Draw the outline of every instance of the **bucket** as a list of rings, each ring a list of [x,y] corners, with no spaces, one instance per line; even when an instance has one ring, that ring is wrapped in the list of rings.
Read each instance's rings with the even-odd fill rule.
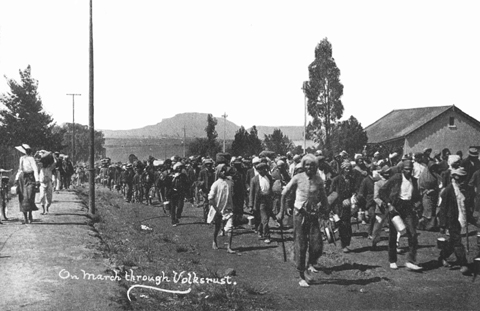
[[[406,227],[402,220],[400,216],[396,215],[391,220],[394,226],[398,233],[399,233],[402,235],[406,233]]]
[[[438,238],[437,239],[437,248],[441,250],[443,250],[446,246],[447,242],[445,238],[444,237],[440,237]]]
[[[336,214],[334,214],[333,217],[332,216],[334,222],[337,223],[341,220],[340,219],[338,215]]]
[[[332,230],[328,226],[324,228],[327,239],[328,243],[330,243],[330,244],[334,242],[334,234]]]
[[[247,216],[248,221],[248,225],[253,226],[254,226],[254,216]]]

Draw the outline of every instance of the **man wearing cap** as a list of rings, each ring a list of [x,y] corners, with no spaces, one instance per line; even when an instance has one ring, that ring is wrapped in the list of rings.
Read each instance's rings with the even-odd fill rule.
[[[301,161],[304,171],[294,176],[282,191],[281,206],[283,211],[289,193],[295,191],[294,216],[294,251],[296,267],[300,277],[299,285],[302,287],[308,287],[311,276],[305,274],[305,270],[312,273],[318,272],[314,266],[321,255],[323,250],[323,243],[320,230],[319,217],[327,218],[329,207],[323,181],[317,171],[317,161],[314,155],[308,154],[303,157]],[[306,263],[306,257],[307,248],[309,252],[308,263]]]
[[[208,215],[209,209],[208,195],[211,189],[211,187],[215,180],[214,181],[215,176],[213,168],[213,159],[205,159],[203,165],[204,166],[199,173],[198,182],[204,198],[203,215],[204,221],[206,224]]]
[[[218,179],[212,184],[210,191],[208,194],[208,200],[216,212],[214,219],[215,226],[212,247],[214,249],[218,249],[217,238],[219,232],[223,221],[225,223],[224,230],[228,237],[227,252],[232,254],[237,253],[231,249],[233,233],[233,191],[234,193],[233,185],[233,181],[228,177],[232,175],[234,169],[222,163],[217,166],[216,171]]]
[[[468,218],[468,211],[473,204],[472,195],[466,186],[467,178],[467,172],[461,167],[451,171],[452,180],[450,185],[446,187],[442,194],[442,202],[439,209],[441,210],[438,216],[442,218],[441,223],[445,224],[449,231],[449,238],[446,247],[440,251],[439,263],[448,268],[451,265],[445,260],[454,252],[457,258],[457,263],[461,266],[460,271],[463,275],[468,275],[470,272],[467,266],[468,262],[466,256],[465,249],[461,241],[461,234],[462,228],[466,227]]]
[[[167,179],[167,198],[170,202],[170,212],[172,224],[175,228],[179,223],[179,219],[181,219],[184,203],[185,195],[188,190],[188,184],[187,177],[182,171],[184,167],[183,162],[177,162],[173,167],[173,174],[171,178]]]
[[[351,206],[356,203],[351,200],[355,198],[356,189],[355,188],[355,179],[353,176],[353,171],[351,163],[347,161],[342,163],[340,172],[332,181],[328,198],[328,201],[334,211],[339,217],[338,227],[342,250],[345,254],[350,252],[348,246],[350,246],[352,233],[351,224]]]
[[[39,179],[38,168],[35,160],[32,155],[32,151],[29,145],[24,144],[15,148],[25,154],[20,157],[19,168],[15,178],[15,182],[18,187],[18,193],[20,209],[24,216],[24,220],[23,224],[27,224],[33,222],[32,211],[38,210],[35,204],[35,195],[36,191],[39,187]]]
[[[270,237],[269,220],[272,213],[272,194],[273,179],[268,172],[269,166],[265,163],[262,162],[256,165],[256,169],[259,174],[252,178],[250,186],[249,201],[249,207],[253,212],[255,219],[255,226],[258,232],[259,238],[264,240],[268,245],[271,242]]]
[[[422,268],[415,264],[417,255],[418,241],[415,225],[415,205],[419,204],[421,198],[418,189],[417,184],[412,176],[413,164],[411,160],[406,160],[403,164],[402,172],[394,174],[379,190],[379,198],[387,204],[390,218],[389,237],[389,245],[388,249],[390,266],[391,269],[399,269],[396,263],[397,259],[397,230],[392,220],[396,216],[400,216],[406,227],[406,233],[408,238],[409,250],[406,267],[411,270],[421,270]]]
[[[374,194],[373,198],[375,202],[375,221],[373,226],[372,235],[372,251],[377,251],[377,244],[380,240],[380,236],[381,230],[383,226],[388,218],[387,207],[386,203],[381,200],[379,196],[379,189],[386,183],[390,176],[391,172],[390,168],[385,165],[379,172],[380,179],[374,183]]]

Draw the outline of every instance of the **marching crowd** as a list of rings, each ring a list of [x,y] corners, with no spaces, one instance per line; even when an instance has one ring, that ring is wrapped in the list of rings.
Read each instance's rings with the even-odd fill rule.
[[[475,225],[474,211],[480,211],[480,162],[477,148],[470,148],[467,157],[463,158],[461,152],[453,154],[446,148],[432,158],[432,150],[402,155],[396,153],[381,155],[378,151],[369,156],[366,151],[350,156],[345,150],[328,159],[319,149],[315,154],[295,155],[291,153],[280,155],[266,151],[250,158],[234,157],[227,153],[217,154],[216,158],[195,157],[183,158],[177,156],[164,160],[157,160],[151,156],[145,161],[136,160],[125,164],[113,163],[106,157],[95,169],[97,183],[123,194],[127,202],[143,202],[149,205],[155,197],[161,204],[165,213],[170,215],[172,225],[176,227],[181,220],[185,201],[203,209],[203,221],[214,224],[212,248],[217,249],[217,235],[221,232],[229,237],[227,251],[232,254],[232,231],[241,225],[247,216],[252,219],[255,232],[266,244],[271,243],[270,223],[283,227],[285,217],[293,217],[295,261],[300,278],[300,286],[308,287],[318,259],[323,252],[323,239],[338,232],[342,252],[349,253],[352,234],[352,218],[366,225],[372,251],[377,251],[382,229],[388,232],[388,258],[391,269],[396,269],[399,240],[405,236],[409,245],[406,267],[411,270],[422,270],[421,266],[417,264],[418,230],[437,231],[449,238],[441,248],[438,261],[441,266],[459,265],[462,274],[470,274],[465,249],[461,238],[462,228],[468,228],[469,223]],[[83,166],[74,166],[68,157],[42,150],[33,154],[31,148],[25,144],[16,148],[23,153],[15,180],[25,224],[32,221],[32,211],[36,210],[35,193],[39,192],[43,213],[48,213],[54,189],[69,188],[73,179],[78,185],[85,181],[88,173]],[[454,253],[457,259],[454,264],[446,260]]]
[[[324,236],[328,228],[338,233],[342,251],[349,254],[352,234],[352,218],[366,225],[372,251],[377,251],[382,229],[388,232],[388,258],[391,269],[397,269],[397,253],[401,251],[398,247],[401,237],[406,237],[409,246],[406,267],[411,270],[422,270],[421,266],[417,264],[418,230],[436,231],[449,237],[446,245],[442,247],[438,260],[440,265],[449,266],[448,257],[454,252],[461,272],[466,275],[470,273],[464,246],[461,239],[462,228],[477,223],[473,216],[474,210],[479,211],[480,165],[477,148],[470,148],[467,157],[463,158],[461,152],[453,154],[446,148],[434,156],[429,148],[421,152],[401,155],[394,153],[383,156],[377,151],[369,157],[365,152],[351,156],[345,150],[328,160],[319,149],[315,154],[297,155],[290,154],[280,155],[266,151],[250,158],[233,157],[227,153],[217,154],[216,159],[197,157],[182,158],[177,156],[161,161],[150,157],[145,161],[136,161],[123,165],[110,163],[109,159],[104,159],[97,175],[98,182],[122,192],[127,202],[144,202],[151,205],[154,196],[163,204],[164,212],[170,214],[172,226],[177,226],[182,216],[184,203],[189,202],[203,209],[204,222],[215,223],[212,247],[218,249],[216,238],[220,231],[229,235],[228,252],[235,253],[231,246],[233,229],[241,225],[245,214],[253,218],[254,230],[265,243],[271,243],[270,224],[283,225],[284,217],[293,217],[295,260],[300,276],[300,285],[306,287],[311,277],[310,273],[316,272],[315,263],[322,253]]]

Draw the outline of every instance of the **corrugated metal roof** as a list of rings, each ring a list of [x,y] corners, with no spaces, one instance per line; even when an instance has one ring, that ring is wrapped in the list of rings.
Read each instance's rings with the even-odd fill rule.
[[[449,106],[430,107],[394,110],[378,120],[374,123],[365,128],[368,138],[368,143],[378,143],[398,139],[403,137],[422,126],[433,119],[454,106]]]

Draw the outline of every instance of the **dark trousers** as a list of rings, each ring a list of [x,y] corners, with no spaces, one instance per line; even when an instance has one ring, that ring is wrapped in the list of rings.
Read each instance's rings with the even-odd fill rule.
[[[131,202],[133,193],[133,183],[126,183],[126,188],[127,186],[126,192],[126,196],[127,202]]]
[[[462,243],[461,238],[461,228],[460,224],[457,220],[456,223],[449,226],[449,232],[450,236],[445,248],[441,250],[440,257],[442,259],[446,259],[453,253],[455,253],[458,263],[463,266],[467,264],[466,254],[465,249]]]
[[[416,262],[416,258],[418,246],[418,242],[416,230],[415,219],[415,214],[413,210],[413,205],[411,201],[398,200],[397,206],[395,206],[398,213],[390,213],[389,236],[389,247],[388,245],[389,261],[391,263],[395,263],[397,260],[397,231],[391,219],[398,214],[402,219],[406,227],[407,237],[408,238],[409,250],[407,258],[407,261],[414,263]]]
[[[339,207],[343,210],[342,211],[338,224],[339,236],[340,234],[341,247],[344,248],[349,246],[351,242],[352,233],[351,222],[351,210],[349,206],[347,207]]]
[[[183,210],[184,196],[176,196],[173,198],[171,198],[170,203],[170,212],[171,220],[172,224],[175,224],[179,222],[178,220],[182,217],[181,216]]]
[[[299,214],[294,214],[294,254],[296,267],[299,272],[305,271],[306,265],[306,258],[307,248],[309,253],[308,260],[308,265],[315,265],[318,259],[321,255],[323,251],[323,242],[319,226],[318,216]]]

